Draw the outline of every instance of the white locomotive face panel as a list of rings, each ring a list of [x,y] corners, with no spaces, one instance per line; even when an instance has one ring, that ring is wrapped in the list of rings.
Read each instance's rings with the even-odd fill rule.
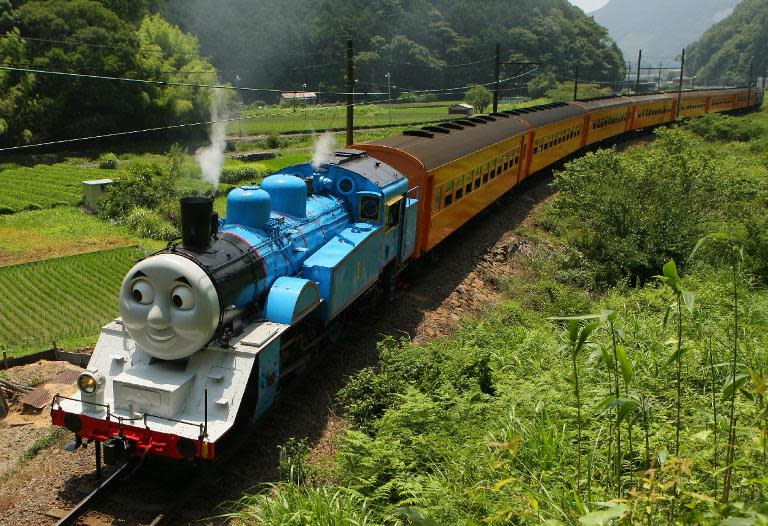
[[[203,348],[213,335],[218,324],[220,312],[218,297],[213,284],[210,279],[200,267],[185,257],[171,254],[161,254],[145,259],[134,266],[124,279],[120,294],[120,309],[125,328],[140,348],[152,356],[164,360],[172,360],[184,358]]]

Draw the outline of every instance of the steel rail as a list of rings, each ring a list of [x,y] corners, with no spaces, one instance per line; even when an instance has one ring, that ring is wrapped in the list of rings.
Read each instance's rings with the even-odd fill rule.
[[[130,464],[125,463],[118,469],[67,513],[67,515],[60,519],[54,526],[68,526],[74,524],[77,519],[84,513],[85,513],[93,502],[105,493],[105,491],[117,481],[121,475],[128,471]]]

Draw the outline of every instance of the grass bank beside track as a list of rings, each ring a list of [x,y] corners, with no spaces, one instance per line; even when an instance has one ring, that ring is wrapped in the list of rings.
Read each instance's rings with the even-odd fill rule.
[[[354,375],[338,396],[349,427],[334,439],[335,454],[321,463],[310,463],[308,443],[290,442],[281,456],[284,481],[259,493],[244,496],[234,513],[244,524],[351,523],[375,525],[418,524],[753,524],[768,520],[766,471],[768,467],[768,353],[766,270],[768,266],[768,230],[764,212],[768,199],[768,115],[764,113],[735,118],[717,117],[690,132],[664,129],[657,144],[619,154],[611,150],[590,154],[570,164],[554,179],[559,195],[516,234],[516,249],[506,264],[517,270],[488,273],[485,279],[505,299],[480,319],[465,319],[456,335],[423,344],[387,339],[380,344],[380,365]],[[696,241],[712,232],[726,232],[713,238],[691,259]],[[673,281],[667,262],[674,257],[682,282]],[[681,293],[677,303],[675,290],[653,276],[665,274]],[[597,317],[557,321],[552,318],[587,314]],[[734,292],[738,301],[738,329],[734,330]],[[728,470],[729,502],[721,505]],[[717,137],[716,142],[703,142],[695,135]],[[731,407],[736,421],[731,435]]]

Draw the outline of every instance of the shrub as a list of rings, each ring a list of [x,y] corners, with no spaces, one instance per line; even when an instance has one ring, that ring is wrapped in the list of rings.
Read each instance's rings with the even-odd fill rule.
[[[136,235],[162,241],[167,241],[179,237],[179,231],[169,222],[164,219],[154,211],[143,208],[134,208],[126,218],[126,223]]]
[[[286,141],[277,134],[275,133],[269,133],[263,141],[264,146],[265,148],[274,149],[282,148],[286,145]]]
[[[765,134],[765,131],[760,124],[754,120],[734,117],[717,113],[710,113],[688,121],[685,126],[687,129],[709,141],[719,140],[732,141],[748,141],[759,137]]]
[[[118,158],[114,153],[108,152],[100,155],[98,161],[99,168],[106,169],[116,169],[118,165]]]
[[[113,182],[108,193],[99,201],[98,210],[100,217],[114,219],[124,218],[135,206],[152,210],[157,208],[162,202],[175,197],[175,179],[166,171],[156,164],[149,165],[139,164],[113,178]]]
[[[558,229],[589,259],[595,262],[596,283],[614,285],[627,276],[634,282],[643,282],[655,274],[670,259],[685,261],[699,238],[707,232],[706,221],[713,218],[720,204],[718,200],[727,177],[702,151],[693,148],[693,139],[680,129],[657,130],[658,142],[654,145],[622,156],[614,150],[601,150],[568,164],[565,170],[557,174],[554,184],[560,191],[553,211],[563,222]]]
[[[245,181],[252,182],[256,182],[261,180],[267,175],[267,171],[251,166],[240,166],[236,167],[223,169],[220,180],[221,183],[234,184]]]

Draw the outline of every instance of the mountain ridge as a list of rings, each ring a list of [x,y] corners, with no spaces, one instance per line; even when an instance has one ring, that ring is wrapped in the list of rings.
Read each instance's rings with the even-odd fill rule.
[[[610,35],[617,43],[624,55],[625,60],[636,62],[639,48],[643,50],[643,60],[653,64],[661,62],[668,63],[675,61],[683,48],[700,38],[709,27],[728,16],[738,4],[738,0],[676,0],[672,3],[668,0],[645,0],[641,2],[634,0],[610,0],[608,4],[589,14],[594,20],[608,29]]]

